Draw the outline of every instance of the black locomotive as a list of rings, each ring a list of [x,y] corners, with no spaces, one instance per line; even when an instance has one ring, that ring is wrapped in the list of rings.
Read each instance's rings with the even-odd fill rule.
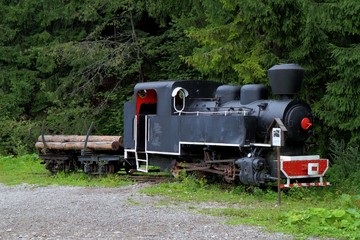
[[[324,185],[321,179],[327,168],[327,160],[323,160],[316,156],[303,156],[304,143],[312,131],[312,112],[308,104],[295,98],[301,87],[304,71],[299,65],[293,64],[275,65],[269,69],[268,73],[273,95],[277,99],[269,99],[269,92],[263,84],[251,84],[242,86],[222,85],[216,82],[204,81],[173,81],[140,83],[135,86],[134,93],[134,100],[126,103],[124,113],[124,145],[125,159],[136,162],[137,170],[146,172],[149,165],[156,165],[171,169],[175,174],[178,170],[185,169],[189,171],[200,171],[207,174],[216,174],[222,176],[227,181],[240,180],[241,184],[252,185],[259,185],[277,178],[277,161],[270,135],[275,119],[285,131],[283,138],[284,145],[281,151],[283,156],[282,162],[283,178],[287,178],[287,186],[300,179],[307,179],[320,178],[320,185]],[[297,171],[286,172],[285,168],[302,168]]]
[[[225,85],[210,81],[167,81],[138,83],[134,89],[134,99],[125,103],[124,110],[123,157],[117,153],[91,151],[71,158],[80,161],[86,171],[100,168],[96,167],[101,161],[103,167],[116,171],[121,166],[125,166],[127,170],[131,168],[147,173],[149,166],[159,166],[163,169],[171,170],[175,176],[180,170],[197,171],[212,176],[216,175],[229,182],[240,182],[246,185],[260,185],[277,179],[277,166],[281,167],[281,177],[287,181],[281,187],[304,186],[325,186],[329,184],[322,179],[328,167],[328,161],[316,155],[303,155],[304,144],[312,131],[313,114],[309,105],[297,98],[305,71],[297,64],[274,65],[268,72],[273,97],[263,84],[252,84],[241,86]],[[48,166],[54,166],[54,160],[58,157],[52,153],[40,155]],[[277,156],[275,149],[281,145],[281,157]]]

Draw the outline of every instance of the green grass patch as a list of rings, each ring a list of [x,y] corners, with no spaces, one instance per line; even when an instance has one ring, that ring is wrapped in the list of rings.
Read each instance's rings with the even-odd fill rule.
[[[264,226],[270,231],[274,231],[288,233],[300,239],[313,236],[326,237],[332,237],[340,239],[360,239],[360,195],[353,196],[344,194],[339,195],[331,191],[331,188],[302,188],[292,189],[286,192],[282,192],[282,198],[281,205],[277,207],[277,192],[270,190],[264,190],[257,188],[246,188],[242,186],[229,186],[218,184],[206,184],[206,181],[198,180],[191,176],[187,176],[176,182],[163,183],[143,189],[142,192],[151,195],[163,195],[168,197],[170,203],[174,204],[178,201],[194,202],[192,209],[196,208],[196,203],[215,202],[214,207],[209,203],[209,207],[203,208],[203,207],[196,209],[204,214],[227,217],[227,224],[236,225],[244,224],[251,225]]]
[[[25,155],[17,157],[11,156],[4,156],[0,157],[0,183],[8,185],[15,185],[24,183],[37,185],[41,186],[54,185],[81,186],[88,186],[117,187],[123,185],[128,185],[132,183],[132,181],[118,175],[100,176],[87,175],[82,172],[76,172],[66,173],[62,172],[54,175],[49,173],[41,163],[41,161],[35,153],[31,155]]]

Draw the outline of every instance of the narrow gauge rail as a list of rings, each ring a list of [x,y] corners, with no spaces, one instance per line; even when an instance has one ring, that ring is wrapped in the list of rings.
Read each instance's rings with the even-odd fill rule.
[[[166,182],[170,182],[175,181],[175,178],[171,176],[157,175],[124,175],[124,178],[132,180],[136,182],[144,183],[146,182],[157,183]]]

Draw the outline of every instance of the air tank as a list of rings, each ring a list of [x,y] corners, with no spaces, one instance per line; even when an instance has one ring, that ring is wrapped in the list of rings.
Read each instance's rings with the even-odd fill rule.
[[[304,69],[300,65],[296,64],[281,64],[279,65],[275,65],[268,70],[268,75],[273,94],[278,95],[284,95],[289,96],[297,94],[300,91],[303,77],[304,77]]]

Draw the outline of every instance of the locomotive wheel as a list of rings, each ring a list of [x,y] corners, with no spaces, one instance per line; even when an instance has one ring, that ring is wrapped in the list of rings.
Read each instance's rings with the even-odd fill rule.
[[[236,177],[236,172],[235,165],[232,163],[233,164],[229,164],[224,170],[224,180],[228,183],[233,183],[235,181]]]
[[[199,180],[206,180],[206,183],[212,184],[210,183],[216,183],[219,179],[219,177],[215,174],[205,172],[201,171],[198,171],[198,173],[203,173],[200,175],[198,175]]]
[[[171,173],[175,178],[179,176],[180,172],[184,169],[180,166],[179,167],[179,163],[174,159],[171,164],[172,165],[171,169]]]

